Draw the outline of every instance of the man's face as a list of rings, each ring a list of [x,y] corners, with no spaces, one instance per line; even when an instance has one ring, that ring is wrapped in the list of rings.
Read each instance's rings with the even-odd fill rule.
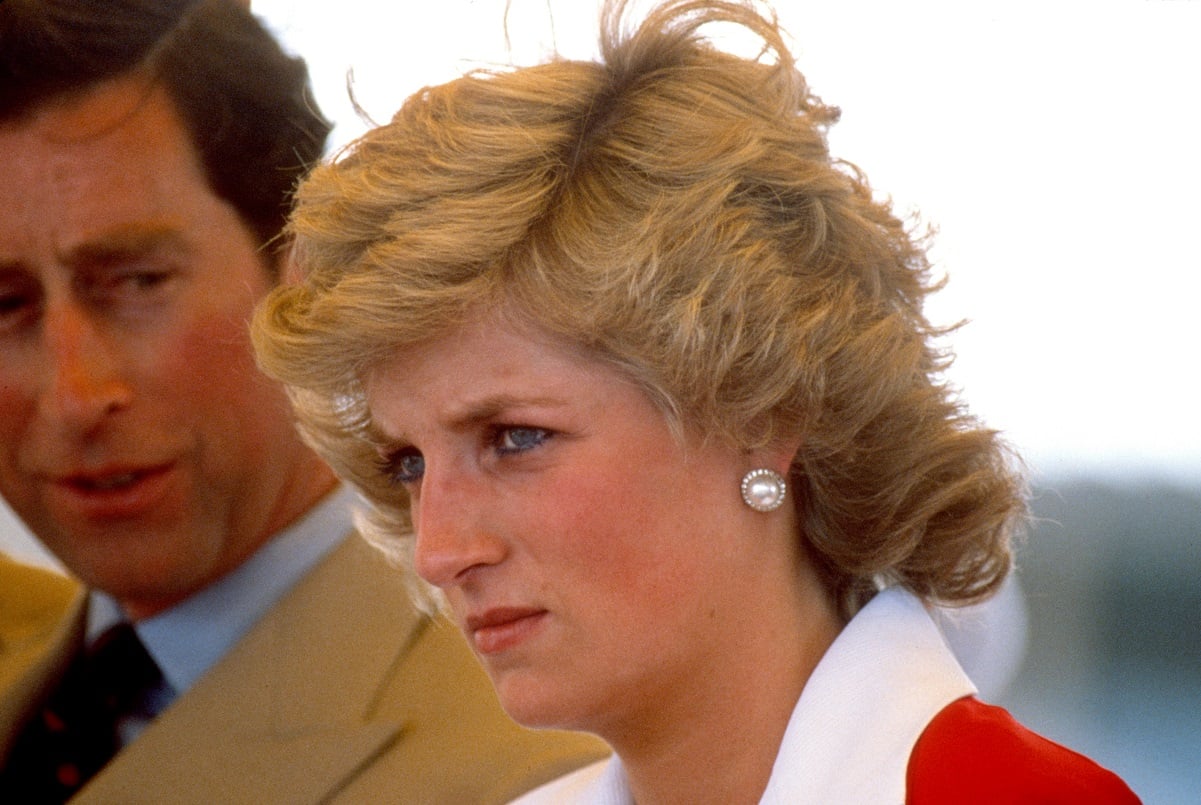
[[[328,470],[297,440],[283,391],[256,372],[246,330],[252,308],[271,283],[266,259],[234,209],[210,190],[196,154],[167,95],[132,76],[49,104],[26,118],[0,124],[0,160],[6,175],[0,186],[0,492],[44,544],[83,582],[114,594],[134,616],[147,615],[179,601],[237,566],[277,530],[304,512],[333,482]]]

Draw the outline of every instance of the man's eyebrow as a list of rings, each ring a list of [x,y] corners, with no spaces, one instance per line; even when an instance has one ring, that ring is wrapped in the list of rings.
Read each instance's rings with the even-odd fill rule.
[[[118,259],[157,252],[183,252],[190,249],[179,227],[168,224],[140,224],[111,230],[90,239],[70,249],[62,258],[65,264],[74,268],[105,263]]]

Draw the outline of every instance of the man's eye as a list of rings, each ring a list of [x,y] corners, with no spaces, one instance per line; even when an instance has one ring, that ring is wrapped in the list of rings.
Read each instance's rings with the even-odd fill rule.
[[[414,449],[406,448],[384,458],[382,462],[383,472],[390,482],[398,484],[410,484],[419,481],[424,473],[424,457]]]
[[[150,294],[167,285],[176,273],[171,267],[158,265],[152,262],[133,261],[128,264],[108,268],[80,278],[81,291],[96,300],[121,301],[121,300],[142,301]]]
[[[130,270],[116,275],[112,281],[113,289],[127,288],[139,291],[145,291],[154,289],[163,284],[171,277],[172,272],[161,269],[145,269],[143,270]]]
[[[144,271],[132,273],[126,276],[125,281],[133,285],[139,289],[147,289],[155,287],[166,281],[170,276],[169,272],[163,271]]]
[[[38,300],[36,296],[18,291],[11,292],[0,292],[0,330],[19,327],[28,320],[30,315],[36,315]]]
[[[517,453],[524,452],[539,446],[552,437],[551,432],[543,428],[531,427],[505,427],[498,430],[495,437],[496,450],[503,454]]]
[[[21,310],[29,301],[25,295],[17,293],[8,294],[4,293],[0,293],[0,316],[11,315]]]

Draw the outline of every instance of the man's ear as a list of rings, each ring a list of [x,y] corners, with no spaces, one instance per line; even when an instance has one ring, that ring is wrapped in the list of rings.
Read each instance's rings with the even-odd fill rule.
[[[294,285],[299,284],[303,281],[304,277],[296,259],[294,244],[289,243],[281,249],[279,256],[279,281],[281,285]]]

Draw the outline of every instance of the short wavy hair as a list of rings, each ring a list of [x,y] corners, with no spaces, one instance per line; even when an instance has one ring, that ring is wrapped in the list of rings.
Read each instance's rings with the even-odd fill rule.
[[[290,387],[303,429],[313,444],[374,503],[377,538],[409,530],[407,499],[383,479],[363,387],[365,375],[396,351],[445,332],[485,305],[561,337],[625,372],[657,403],[678,433],[702,434],[748,449],[800,437],[790,476],[802,539],[843,611],[851,615],[884,584],[901,583],[932,602],[975,602],[995,589],[1011,567],[1011,536],[1026,508],[1017,461],[997,435],[970,417],[942,376],[949,360],[921,306],[935,287],[923,241],[878,198],[855,167],[830,157],[825,134],[839,112],[814,96],[799,73],[775,19],[742,2],[670,0],[633,25],[626,2],[608,2],[602,12],[599,61],[556,60],[523,69],[478,72],[414,94],[388,124],[370,131],[337,160],[316,170],[300,189],[291,224],[300,283],[278,289],[260,309],[253,327],[261,365]],[[702,29],[715,22],[735,23],[765,43],[760,58],[737,57],[716,47]]]
[[[179,112],[214,193],[232,205],[261,244],[275,242],[284,228],[294,185],[322,156],[331,124],[317,109],[304,60],[287,53],[267,29],[249,12],[245,0],[3,0],[0,4],[0,121],[16,120],[45,103],[114,78],[142,74],[163,86]]]

